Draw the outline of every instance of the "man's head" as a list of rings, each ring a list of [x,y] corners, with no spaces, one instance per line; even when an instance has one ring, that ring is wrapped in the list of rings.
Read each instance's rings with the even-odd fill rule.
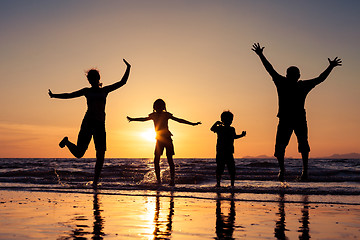
[[[290,80],[297,82],[299,80],[300,76],[300,71],[296,66],[292,66],[288,68],[286,73],[286,77]]]

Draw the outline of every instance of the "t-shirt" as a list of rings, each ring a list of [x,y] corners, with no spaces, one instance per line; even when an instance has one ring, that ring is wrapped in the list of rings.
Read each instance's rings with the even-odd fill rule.
[[[171,138],[172,134],[169,130],[168,127],[168,120],[173,116],[171,113],[167,112],[163,112],[157,113],[159,112],[154,112],[149,114],[149,118],[154,121],[154,123],[156,134],[156,139],[159,140],[163,139],[164,138]]]
[[[101,121],[105,121],[105,112],[106,98],[108,94],[108,92],[102,88],[85,88],[84,91],[85,91],[84,96],[86,97],[87,103],[87,107],[88,107],[86,115],[93,120]]]
[[[224,153],[234,153],[234,140],[236,135],[235,128],[230,126],[225,126],[221,125],[213,128],[213,130],[216,134],[217,132],[217,143],[216,147],[218,154],[219,152]]]
[[[285,117],[296,117],[305,115],[305,102],[307,94],[318,84],[321,82],[317,79],[294,82],[281,75],[277,75],[272,78],[276,86],[278,95],[278,101],[279,107],[277,116],[280,118]]]

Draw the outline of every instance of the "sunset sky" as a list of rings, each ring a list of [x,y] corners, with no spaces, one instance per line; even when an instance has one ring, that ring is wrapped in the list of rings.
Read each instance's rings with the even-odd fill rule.
[[[279,73],[284,74],[288,66],[295,65],[299,67],[304,80],[318,76],[328,65],[328,58],[341,57],[344,66],[335,68],[327,80],[318,86],[309,94],[306,105],[311,149],[310,157],[328,156],[337,153],[360,152],[360,26],[360,2],[348,0],[342,1],[279,1],[164,1],[47,1],[9,0],[0,2],[0,71],[1,77],[0,100],[1,104],[0,121],[0,157],[72,157],[68,150],[59,148],[58,143],[65,135],[75,142],[86,107],[85,97],[70,100],[50,99],[47,92],[49,88],[55,93],[70,92],[89,86],[84,71],[94,67],[99,68],[103,85],[112,84],[121,78],[125,70],[124,57],[132,66],[130,77],[127,84],[118,90],[109,94],[106,109],[107,150],[106,157],[120,158],[127,157],[152,158],[155,144],[144,137],[144,133],[154,128],[152,122],[127,122],[126,116],[143,117],[152,112],[152,103],[158,98],[165,99],[167,110],[176,116],[191,121],[201,121],[203,125],[195,126],[184,125],[173,121],[169,125],[173,136],[176,158],[215,157],[216,135],[209,130],[213,123],[219,119],[223,110],[231,110],[234,114],[233,125],[239,134],[246,129],[247,137],[235,141],[235,157],[264,155],[272,156],[277,124],[277,96],[275,86],[258,58],[251,49],[253,43],[258,42],[265,47],[264,54]],[[287,150],[287,156],[298,157],[295,135]],[[92,142],[84,157],[95,157],[94,146]]]

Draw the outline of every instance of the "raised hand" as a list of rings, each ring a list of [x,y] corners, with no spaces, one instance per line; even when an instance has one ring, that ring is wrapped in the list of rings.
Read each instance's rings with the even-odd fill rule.
[[[131,65],[124,59],[123,58],[124,63],[128,66],[126,67],[131,67]]]
[[[53,94],[49,88],[48,93],[51,98],[53,97]]]
[[[330,58],[328,58],[328,59],[330,66],[334,67],[339,66],[343,65],[342,64],[342,60],[340,58],[336,57],[334,60],[330,60]]]
[[[261,55],[263,52],[264,47],[261,47],[259,43],[254,43],[252,47],[252,49],[257,55]]]
[[[127,119],[130,123],[133,119],[131,117],[127,116]]]

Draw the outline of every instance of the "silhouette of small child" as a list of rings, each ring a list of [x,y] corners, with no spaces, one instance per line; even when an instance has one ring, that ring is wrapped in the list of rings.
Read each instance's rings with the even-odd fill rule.
[[[202,123],[200,122],[195,123],[182,119],[178,118],[174,116],[170,113],[166,111],[166,106],[165,102],[161,99],[157,99],[153,105],[153,112],[148,115],[148,117],[135,118],[127,117],[129,122],[134,121],[144,121],[153,120],[155,128],[156,134],[156,141],[154,162],[155,172],[158,184],[161,184],[160,172],[160,168],[159,161],[160,163],[160,158],[163,153],[164,147],[166,150],[166,154],[170,169],[170,173],[171,177],[170,186],[175,186],[175,169],[173,161],[174,149],[172,138],[171,139],[172,134],[168,128],[168,120],[171,119],[177,122],[194,126]]]
[[[221,177],[224,171],[225,165],[227,165],[228,170],[231,180],[231,186],[234,186],[235,178],[235,166],[233,154],[234,152],[234,139],[242,138],[242,137],[246,136],[246,131],[243,131],[241,135],[236,135],[235,128],[231,126],[233,119],[233,114],[229,111],[224,111],[221,115],[221,120],[214,123],[210,130],[217,134],[217,140],[216,151],[217,149],[216,160],[217,166],[216,173],[217,187],[221,187],[220,186]]]

